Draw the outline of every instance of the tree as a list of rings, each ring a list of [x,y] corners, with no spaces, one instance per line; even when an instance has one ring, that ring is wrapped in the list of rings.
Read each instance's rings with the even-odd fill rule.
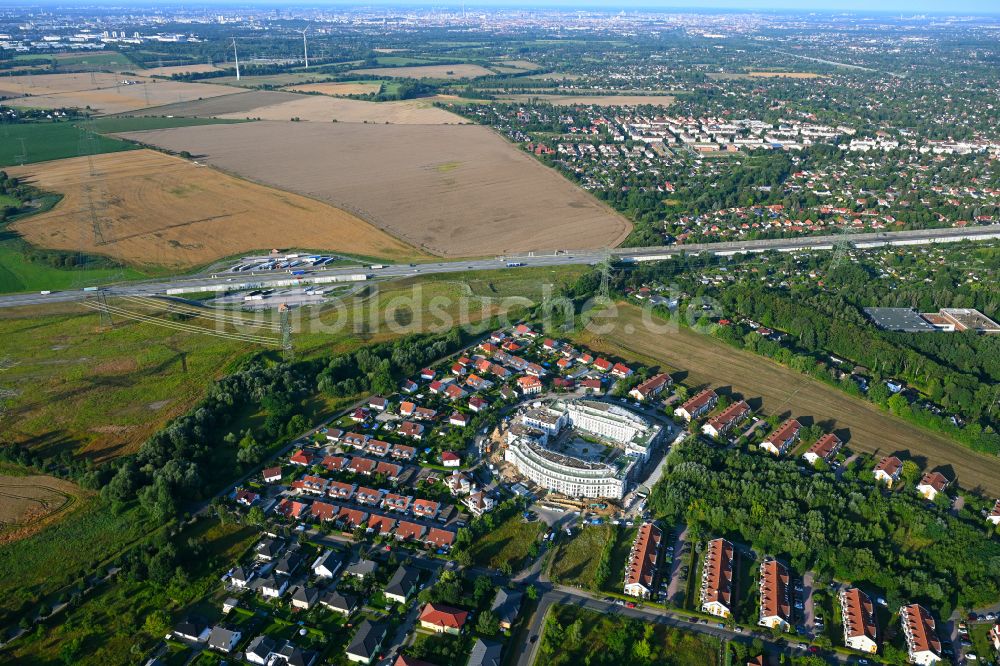
[[[263,525],[266,519],[263,510],[258,506],[252,506],[247,514],[247,521],[250,525],[259,526]]]
[[[497,634],[499,630],[499,621],[495,613],[490,610],[486,610],[480,614],[477,622],[476,629],[478,633],[488,636],[493,636]]]

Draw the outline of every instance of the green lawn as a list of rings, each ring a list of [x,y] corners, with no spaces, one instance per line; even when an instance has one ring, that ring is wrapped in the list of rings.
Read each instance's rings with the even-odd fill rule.
[[[525,522],[520,514],[516,514],[475,543],[469,550],[472,559],[475,564],[499,569],[508,565],[512,572],[520,569],[529,554],[532,544],[536,542],[543,528],[540,522]]]
[[[627,528],[620,527],[615,529],[617,539],[611,555],[610,566],[610,573],[601,589],[608,592],[623,593],[623,578],[625,569],[631,549],[638,532],[638,528]]]
[[[539,656],[536,662],[548,666],[573,666],[586,663],[592,666],[617,666],[623,664],[641,666],[654,664],[674,666],[720,666],[720,642],[716,639],[685,632],[678,629],[611,614],[601,614],[574,606],[555,605],[551,608],[545,624]]]
[[[611,525],[588,525],[579,530],[573,537],[561,542],[553,556],[551,572],[552,579],[558,583],[590,589],[594,587],[594,579],[603,549],[608,541],[615,539],[615,531]]]

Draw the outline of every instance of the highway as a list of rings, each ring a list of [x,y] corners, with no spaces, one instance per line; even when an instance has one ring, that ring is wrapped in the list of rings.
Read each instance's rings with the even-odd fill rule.
[[[390,265],[377,269],[365,268],[356,264],[352,266],[311,270],[301,277],[301,284],[308,285],[313,280],[334,278],[349,281],[352,276],[368,275],[374,278],[396,278],[477,270],[519,270],[507,264],[512,262],[531,267],[549,267],[597,264],[608,256],[623,262],[640,262],[666,260],[678,255],[709,252],[719,256],[772,251],[788,252],[815,249],[831,249],[838,243],[846,241],[856,248],[915,245],[1000,238],[1000,225],[874,233],[840,234],[784,239],[755,240],[636,248],[615,248],[605,252],[592,250],[562,250],[471,260]],[[210,274],[108,285],[100,289],[108,296],[148,296],[165,295],[169,290],[200,291],[227,290],[241,285],[251,288],[282,286],[295,279],[286,272],[236,273],[218,271]],[[0,296],[0,307],[9,307],[78,301],[94,296],[95,292],[79,289],[44,294],[35,292]]]

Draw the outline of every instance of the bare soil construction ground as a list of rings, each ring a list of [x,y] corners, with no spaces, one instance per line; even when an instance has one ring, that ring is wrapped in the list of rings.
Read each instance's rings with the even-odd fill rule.
[[[603,106],[625,106],[648,105],[670,106],[674,101],[675,97],[667,95],[614,95],[590,96],[584,95],[576,96],[545,94],[533,95],[513,94],[511,95],[498,95],[497,98],[504,101],[515,101],[522,102],[531,100],[542,101],[558,106],[590,105]]]
[[[631,223],[483,126],[373,125],[339,123],[270,123],[266,122],[128,133],[125,137],[178,152],[187,150],[204,156],[199,159],[246,178],[327,201],[366,220],[425,251],[446,256],[484,256],[529,250],[593,248],[618,245],[631,231]]]
[[[902,452],[924,464],[929,469],[939,466],[950,468],[949,476],[966,489],[981,488],[991,496],[1000,495],[1000,457],[977,453],[947,438],[914,426],[878,409],[869,403],[852,397],[763,357],[730,347],[719,341],[686,328],[664,333],[651,332],[643,323],[641,310],[634,306],[618,304],[618,315],[610,332],[597,335],[583,333],[578,340],[596,350],[662,366],[669,371],[679,370],[688,373],[684,382],[690,386],[730,387],[756,406],[753,399],[762,398],[762,411],[767,414],[811,417],[829,430],[850,430],[848,446],[855,450],[882,456]]]
[[[54,477],[41,475],[29,476],[21,476],[2,474],[0,478],[0,544],[18,540],[30,536],[66,513],[77,504],[84,491],[71,483]]]
[[[353,70],[348,73],[369,76],[380,77],[425,78],[448,79],[471,78],[493,75],[493,71],[479,65],[471,64],[452,64],[450,65],[425,65],[379,68],[366,68]]]
[[[93,73],[93,82],[90,73],[82,74],[53,74],[25,77],[28,85],[22,86],[19,81],[12,92],[22,95],[6,101],[8,105],[33,108],[89,107],[97,114],[120,113],[175,103],[233,94],[236,90],[227,86],[143,78],[111,74]],[[129,85],[120,85],[125,78],[136,82]]]
[[[161,76],[168,77],[177,74],[202,73],[218,71],[220,68],[207,63],[159,67],[142,70],[142,73],[147,76]]]
[[[381,88],[381,83],[377,82],[329,82],[325,83],[319,83],[295,85],[284,88],[284,90],[292,92],[317,93],[333,96],[360,95],[374,93],[378,93]]]
[[[240,252],[275,247],[297,247],[336,250],[354,254],[398,260],[420,256],[419,252],[347,212],[315,200],[248,182],[150,149],[93,156],[93,175],[87,158],[70,158],[9,170],[44,190],[62,193],[65,197],[51,211],[22,219],[12,227],[28,241],[41,247],[83,251],[112,256],[131,264],[189,268]],[[91,186],[90,196],[97,205],[105,244],[95,245],[85,186]]]
[[[304,95],[291,92],[271,91],[256,91],[242,92],[235,88],[229,88],[237,93],[218,98],[163,106],[150,110],[158,115],[213,117],[232,119],[260,118],[264,120],[289,121],[294,117],[302,121],[356,123],[429,124],[463,124],[469,121],[442,109],[434,108],[432,100],[410,100],[394,102],[374,102],[318,95]]]

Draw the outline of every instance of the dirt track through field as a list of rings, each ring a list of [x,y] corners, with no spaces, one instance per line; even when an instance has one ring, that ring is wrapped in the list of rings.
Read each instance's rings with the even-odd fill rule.
[[[966,489],[982,488],[990,496],[1000,496],[1000,457],[977,453],[952,440],[909,424],[867,403],[760,356],[730,347],[717,340],[684,327],[665,333],[651,332],[643,323],[641,310],[635,306],[619,304],[619,314],[611,332],[598,335],[582,334],[580,341],[596,350],[651,363],[665,364],[667,370],[688,372],[685,383],[691,386],[730,387],[756,406],[762,401],[761,408],[765,414],[811,418],[828,430],[849,431],[849,448],[881,456],[902,452],[931,468],[945,466],[948,475]]]
[[[11,227],[30,242],[40,247],[89,252],[112,256],[131,264],[150,264],[184,268],[200,265],[244,251],[292,247],[337,251],[396,260],[424,255],[349,213],[319,201],[253,183],[147,149],[83,158],[74,158],[9,169],[11,174],[23,178],[45,190],[62,193],[65,197],[51,211],[18,221]],[[104,241],[103,245],[94,236],[89,208],[92,199]]]
[[[328,124],[262,122],[200,128],[196,127],[128,133],[125,137],[178,152],[186,150],[211,164],[254,181],[325,200],[430,253],[448,256],[485,256],[533,250],[600,248],[620,244],[632,229],[628,221],[556,173],[515,148],[486,127],[477,126]]]

